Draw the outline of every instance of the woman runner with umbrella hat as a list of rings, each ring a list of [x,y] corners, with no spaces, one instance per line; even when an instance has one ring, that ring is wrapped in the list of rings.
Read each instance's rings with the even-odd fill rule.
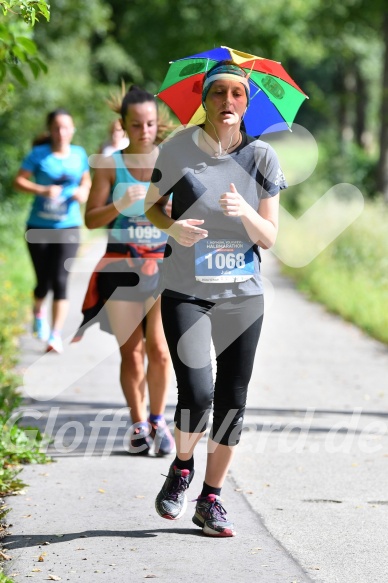
[[[209,436],[206,470],[202,490],[196,501],[193,522],[202,528],[204,535],[219,537],[235,536],[235,530],[220,499],[221,490],[241,434],[248,387],[263,319],[263,287],[260,272],[260,247],[269,248],[275,243],[278,227],[279,190],[287,187],[274,150],[268,144],[247,135],[242,128],[242,120],[249,105],[249,86],[247,73],[231,61],[221,61],[206,73],[203,84],[202,99],[206,115],[203,125],[190,127],[178,133],[164,144],[154,170],[146,199],[146,216],[155,226],[168,234],[164,263],[162,303],[163,324],[177,379],[178,399],[175,415],[176,456],[156,500],[156,511],[164,518],[173,520],[182,517],[187,505],[186,491],[194,475],[194,449],[206,430],[210,413],[213,406],[213,422]],[[211,360],[211,341],[214,346],[217,364],[214,381]],[[168,216],[164,208],[172,192],[172,215]]]

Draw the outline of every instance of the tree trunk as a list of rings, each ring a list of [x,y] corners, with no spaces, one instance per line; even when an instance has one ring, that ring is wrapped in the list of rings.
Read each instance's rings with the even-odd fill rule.
[[[384,54],[384,60],[382,86],[381,118],[380,139],[380,154],[378,166],[377,183],[378,191],[382,193],[386,202],[388,203],[388,12],[385,11],[383,25],[383,39],[385,47]]]
[[[366,118],[367,95],[366,88],[366,84],[358,64],[356,62],[355,71],[355,81],[356,85],[355,89],[356,93],[355,116],[354,125],[354,130],[356,143],[361,147],[365,147],[364,138],[365,140]]]
[[[339,101],[338,116],[339,132],[341,149],[342,153],[345,153],[347,148],[347,144],[352,140],[354,135],[351,118],[352,107],[351,106],[352,94],[354,94],[354,77],[348,68],[343,68],[340,73],[340,77],[338,81],[338,97]]]

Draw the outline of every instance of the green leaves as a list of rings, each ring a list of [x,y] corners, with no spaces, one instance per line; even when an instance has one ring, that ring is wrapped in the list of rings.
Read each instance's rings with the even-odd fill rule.
[[[0,19],[0,111],[7,108],[6,98],[14,89],[12,82],[6,85],[8,76],[24,87],[28,86],[28,73],[30,70],[35,80],[41,72],[47,72],[47,68],[37,56],[38,50],[36,44],[30,37],[30,30],[41,15],[48,21],[50,16],[49,6],[45,0],[0,0],[0,8],[3,14],[7,19]],[[21,34],[25,30],[26,34]]]
[[[48,22],[50,17],[49,6],[45,0],[0,0],[0,6],[4,16],[10,13],[22,17],[27,24],[33,27],[35,23],[40,15],[44,16]]]
[[[21,36],[17,36],[15,40],[21,49],[27,54],[31,55],[35,55],[37,52],[37,48],[35,43],[29,38]]]
[[[19,83],[25,87],[29,86],[28,85],[27,81],[24,74],[20,68],[16,65],[10,64],[8,66],[9,70],[13,76]]]
[[[27,37],[15,34],[12,29],[7,29],[4,24],[0,24],[0,83],[5,78],[8,71],[16,81],[25,87],[29,84],[26,75],[22,67],[26,63],[33,74],[35,79],[41,71],[46,72],[47,68],[35,55],[37,54],[37,47],[34,41]]]

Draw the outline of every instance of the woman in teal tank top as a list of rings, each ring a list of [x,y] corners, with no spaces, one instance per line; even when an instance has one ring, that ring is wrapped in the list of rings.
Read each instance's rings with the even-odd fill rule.
[[[132,423],[128,448],[132,455],[147,455],[153,445],[156,456],[169,454],[174,449],[174,441],[164,418],[164,413],[171,371],[170,359],[161,319],[159,290],[160,265],[163,257],[167,236],[150,223],[144,213],[144,201],[154,164],[160,151],[156,145],[159,137],[161,126],[154,96],[133,85],[120,104],[121,122],[130,140],[129,147],[103,159],[102,167],[96,168],[85,216],[86,226],[91,229],[109,226],[107,252],[97,268],[93,278],[99,299],[99,307],[104,306],[99,318],[102,328],[105,314],[107,322],[104,329],[109,329],[115,335],[120,347],[121,357],[120,378],[123,392],[130,410]],[[90,308],[87,294],[83,309],[85,317],[83,328],[87,326],[89,316],[95,317],[95,301]],[[146,385],[149,392],[149,416],[147,417]],[[145,355],[148,361],[148,369],[145,368]]]

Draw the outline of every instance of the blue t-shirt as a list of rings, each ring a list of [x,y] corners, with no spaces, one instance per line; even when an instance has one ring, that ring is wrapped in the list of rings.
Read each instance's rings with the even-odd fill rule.
[[[64,158],[56,156],[52,151],[50,144],[43,144],[34,147],[22,162],[21,168],[32,173],[36,183],[42,185],[63,185],[62,194],[56,199],[51,199],[36,194],[27,223],[27,227],[42,228],[68,228],[82,225],[82,219],[79,202],[72,198],[75,189],[79,186],[82,176],[89,168],[87,154],[81,146],[70,145],[70,154]]]

